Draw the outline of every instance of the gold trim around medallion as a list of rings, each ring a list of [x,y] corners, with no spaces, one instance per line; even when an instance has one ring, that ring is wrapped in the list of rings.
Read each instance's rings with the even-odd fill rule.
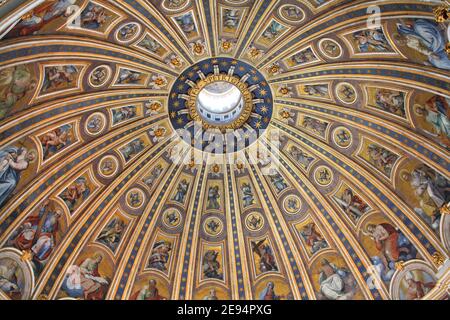
[[[237,129],[241,127],[246,123],[252,112],[253,108],[253,96],[249,89],[248,85],[236,76],[225,74],[211,74],[202,79],[201,79],[196,82],[195,86],[188,90],[189,100],[187,100],[186,105],[189,111],[191,118],[195,121],[201,122],[204,129],[219,129],[223,132],[228,129]],[[204,119],[197,111],[197,99],[198,95],[203,88],[212,83],[221,81],[227,82],[237,87],[240,91],[242,95],[244,103],[244,106],[239,117],[230,123],[222,124],[213,124]]]

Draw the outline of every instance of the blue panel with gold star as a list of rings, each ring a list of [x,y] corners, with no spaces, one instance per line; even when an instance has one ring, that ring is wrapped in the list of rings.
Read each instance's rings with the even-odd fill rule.
[[[264,77],[259,71],[247,63],[229,58],[220,57],[204,60],[186,69],[178,78],[173,85],[169,97],[168,111],[171,123],[175,130],[186,138],[186,131],[190,132],[191,142],[192,146],[203,151],[218,153],[229,153],[244,149],[254,142],[266,129],[271,119],[273,111],[273,101],[271,89]],[[187,96],[190,86],[187,82],[189,80],[195,83],[200,80],[202,75],[206,77],[214,73],[214,66],[218,66],[220,74],[228,74],[230,68],[234,67],[234,71],[233,75],[238,77],[250,87],[254,85],[258,85],[257,89],[252,91],[253,99],[254,103],[251,115],[243,125],[231,134],[225,134],[219,139],[215,139],[211,138],[212,134],[205,131],[201,134],[193,132],[199,128],[195,126],[190,114],[187,102],[183,95]],[[234,141],[231,144],[231,136]]]

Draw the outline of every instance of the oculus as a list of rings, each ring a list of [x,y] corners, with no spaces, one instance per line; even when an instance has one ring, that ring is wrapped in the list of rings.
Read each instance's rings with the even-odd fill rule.
[[[272,93],[268,83],[260,72],[250,65],[238,60],[220,57],[201,61],[185,70],[174,83],[170,92],[168,105],[171,124],[184,141],[192,146],[205,152],[228,153],[244,149],[256,141],[263,133],[271,120],[273,109]]]
[[[207,85],[199,92],[197,99],[197,110],[205,121],[214,124],[225,124],[233,121],[238,118],[243,110],[244,104],[243,96],[240,90],[234,84],[224,81],[217,81]]]
[[[223,74],[215,75],[209,75],[204,79],[200,79],[196,84],[189,92],[189,98],[187,104],[192,119],[201,123],[204,129],[221,129],[222,131],[226,129],[239,129],[249,118],[252,110],[253,96],[249,89],[247,84],[237,77]]]

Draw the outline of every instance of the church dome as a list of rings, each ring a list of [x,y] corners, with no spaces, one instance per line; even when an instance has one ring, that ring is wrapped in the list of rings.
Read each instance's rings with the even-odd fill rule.
[[[448,299],[450,232],[450,108],[450,57],[448,7],[437,1],[287,0],[78,0],[24,1],[0,0],[0,255],[0,299],[11,300],[119,300],[192,299],[373,300]]]

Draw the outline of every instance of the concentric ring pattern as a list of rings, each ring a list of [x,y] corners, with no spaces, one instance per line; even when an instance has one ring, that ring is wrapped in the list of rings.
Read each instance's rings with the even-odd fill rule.
[[[449,139],[450,135],[449,27],[442,1],[278,0],[0,0],[0,299],[116,299],[284,299],[315,300],[444,299],[448,298],[450,231]],[[231,128],[238,138],[236,148],[213,152],[221,144],[208,138],[199,148],[193,141],[182,141],[180,129],[190,130],[196,119],[188,107],[196,86],[207,76],[236,77],[249,101],[248,117]],[[248,137],[259,129],[257,148],[255,153]]]

